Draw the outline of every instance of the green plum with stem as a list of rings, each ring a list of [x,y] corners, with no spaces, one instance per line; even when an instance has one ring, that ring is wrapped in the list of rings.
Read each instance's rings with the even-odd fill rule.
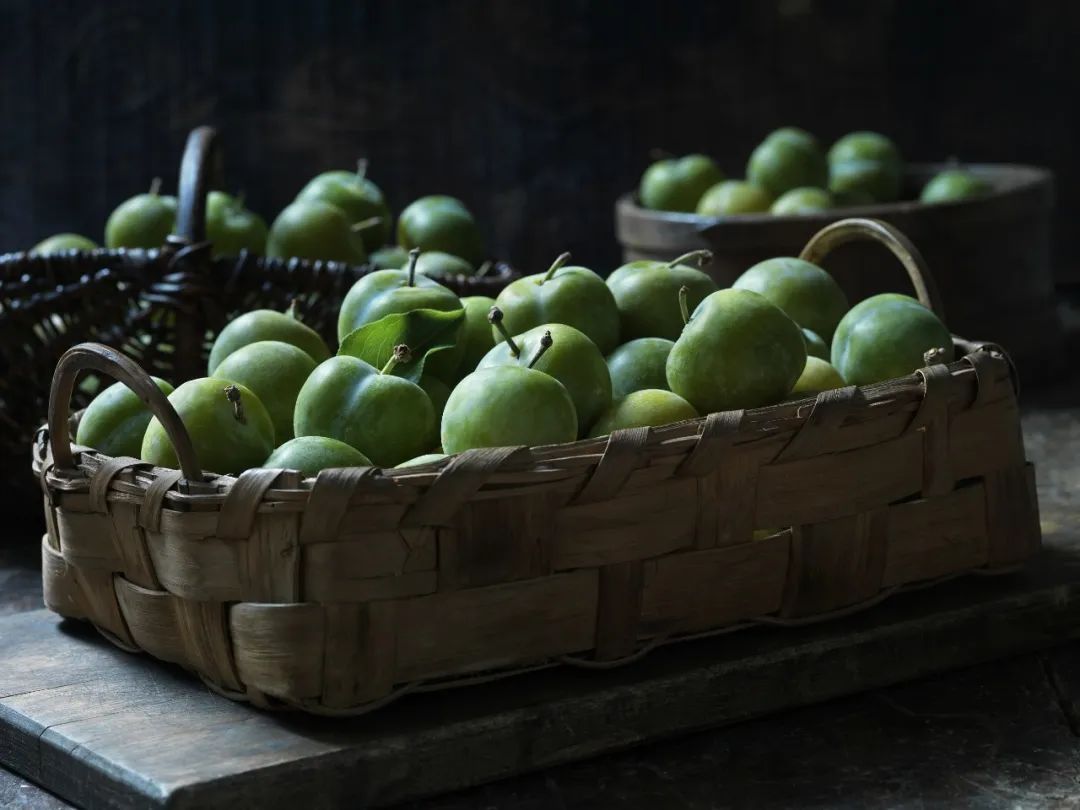
[[[503,364],[481,368],[465,377],[453,390],[444,411],[441,427],[441,442],[443,450],[451,454],[477,448],[517,446],[535,446],[573,442],[579,435],[576,409],[567,389],[552,376],[525,365]]]
[[[793,189],[803,187],[825,187],[828,177],[828,166],[825,156],[816,144],[801,137],[795,137],[784,129],[769,136],[751,153],[746,170],[746,179],[751,183],[766,190],[774,199]]]
[[[326,436],[344,442],[362,453],[377,466],[390,467],[429,451],[436,445],[438,438],[435,410],[430,398],[420,386],[391,372],[396,364],[409,362],[411,353],[406,345],[398,345],[383,370],[378,370],[361,360],[347,355],[339,355],[322,362],[304,383],[297,398],[294,420],[295,436]]]
[[[268,235],[268,228],[262,217],[245,207],[243,195],[232,196],[220,191],[212,191],[207,195],[206,208],[206,225],[207,237],[212,244],[214,256],[237,256],[243,251],[256,255],[261,255],[265,252]]]
[[[275,448],[274,429],[270,415],[257,396],[243,385],[212,377],[191,380],[178,387],[167,397],[186,428],[197,457],[204,471],[235,476],[247,469],[261,466]],[[140,459],[160,467],[177,468],[179,464],[175,449],[160,421],[155,416],[149,422],[141,444]]]
[[[614,399],[620,399],[637,390],[667,388],[666,371],[667,358],[675,342],[664,338],[647,337],[635,339],[621,345],[606,358],[612,385],[612,395]]]
[[[823,269],[807,261],[792,257],[776,257],[758,263],[747,270],[734,282],[733,287],[759,293],[781,308],[801,327],[812,330],[826,342],[830,341],[837,325],[849,308],[848,298],[833,277]]]
[[[410,262],[405,270],[379,270],[363,276],[352,286],[342,302],[338,322],[338,336],[341,341],[350,333],[362,326],[375,322],[388,315],[423,309],[451,312],[463,309],[461,301],[452,291],[438,282],[416,272],[421,250],[413,248],[410,252]],[[447,382],[455,381],[466,348],[460,338],[454,346],[431,354],[425,362],[425,371]]]
[[[837,328],[831,344],[831,363],[845,381],[854,385],[866,385],[910,374],[927,364],[924,355],[931,350],[941,349],[938,362],[950,363],[954,355],[954,346],[950,332],[935,313],[910,296],[894,293],[883,293],[861,301],[845,314]]]
[[[723,174],[712,158],[699,154],[692,154],[679,158],[665,158],[652,163],[642,176],[639,188],[639,199],[644,208],[678,212],[694,212],[700,200],[707,190],[724,180]]]
[[[824,391],[843,387],[847,385],[844,379],[836,369],[826,360],[813,356],[808,356],[803,370],[788,396],[789,399],[799,398]]]
[[[459,257],[474,267],[478,266],[484,258],[483,240],[473,215],[459,199],[445,195],[430,195],[418,199],[405,208],[398,219],[397,230],[398,245],[408,250],[418,248],[423,251],[440,251]]]
[[[355,172],[337,170],[321,173],[308,182],[297,195],[297,201],[318,200],[335,206],[342,210],[351,225],[355,226],[368,254],[372,253],[386,244],[391,232],[391,212],[381,189],[367,177],[368,161],[360,158]]]
[[[589,432],[589,438],[596,438],[610,434],[616,430],[640,427],[660,426],[698,418],[699,415],[692,405],[678,395],[666,389],[642,389],[632,392],[624,397],[614,401],[608,409],[602,414]]]
[[[611,403],[612,389],[609,371],[603,356],[595,345],[585,334],[571,326],[557,323],[545,324],[512,336],[505,327],[501,310],[496,306],[491,309],[489,319],[496,330],[500,332],[503,340],[487,353],[479,364],[479,368],[509,364],[526,366],[550,375],[563,384],[575,405],[580,430],[584,432]]]
[[[769,212],[773,199],[767,190],[752,183],[738,180],[727,180],[712,187],[703,195],[697,206],[696,213],[703,216],[727,216]]]
[[[123,383],[117,382],[104,389],[90,403],[80,417],[76,434],[76,444],[89,447],[109,456],[139,457],[144,434],[151,418],[150,410],[140,398]],[[173,393],[173,386],[162,378],[152,377],[153,382],[166,395]]]
[[[829,192],[822,188],[814,187],[797,187],[784,193],[777,198],[770,209],[770,213],[777,216],[790,215],[805,215],[818,213],[830,210],[835,207],[835,203]]]
[[[276,443],[281,444],[293,437],[293,416],[298,392],[317,365],[310,355],[294,345],[280,341],[256,341],[240,348],[226,357],[217,367],[212,376],[241,384],[253,391],[266,408],[274,425]]]
[[[87,237],[73,233],[62,233],[48,237],[37,244],[29,251],[29,255],[54,255],[68,253],[74,251],[91,251],[96,250],[100,247]]]
[[[924,203],[940,203],[971,199],[985,196],[993,190],[991,185],[987,181],[967,170],[959,168],[955,168],[942,171],[933,177],[923,188],[919,200]]]
[[[175,228],[177,201],[175,197],[160,194],[161,178],[155,178],[148,193],[137,195],[123,202],[110,214],[105,227],[105,246],[111,249],[124,248],[138,248],[149,249],[161,247]]]
[[[562,253],[546,272],[525,276],[512,282],[499,293],[496,303],[504,315],[505,328],[512,334],[519,334],[542,324],[560,323],[575,327],[591,339],[604,355],[619,345],[620,317],[618,306],[611,290],[601,277],[588,268],[577,266],[564,266],[570,257],[570,253]]]
[[[781,401],[789,392],[804,368],[807,354],[805,339],[799,327],[782,309],[760,294],[746,289],[723,289],[707,297],[695,310],[668,357],[666,373],[670,390],[684,398],[701,414],[769,405]]]
[[[352,265],[364,264],[368,256],[358,226],[351,223],[345,213],[336,206],[318,199],[295,200],[279,213],[270,227],[265,255],[272,258],[294,258],[340,262]]]
[[[316,476],[322,469],[371,466],[370,460],[363,454],[349,445],[336,439],[320,436],[302,436],[291,439],[277,447],[262,466],[266,468],[298,470],[305,478]]]
[[[267,309],[254,310],[239,316],[228,323],[217,336],[210,351],[207,374],[213,376],[217,368],[229,355],[246,345],[260,341],[279,341],[291,344],[304,351],[318,364],[330,356],[329,350],[320,335],[301,321],[297,312],[297,305],[295,300],[285,313]]]
[[[712,253],[707,250],[694,250],[667,262],[644,260],[633,261],[618,268],[608,277],[607,284],[614,298],[619,315],[621,340],[625,341],[645,337],[659,337],[674,341],[682,331],[683,322],[677,301],[678,290],[687,287],[690,309],[694,308],[706,297],[717,290],[717,284],[710,276],[690,265],[704,266],[712,260]]]

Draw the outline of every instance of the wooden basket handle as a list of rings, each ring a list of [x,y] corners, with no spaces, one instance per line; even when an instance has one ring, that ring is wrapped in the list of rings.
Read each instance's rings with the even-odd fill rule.
[[[70,471],[75,469],[69,434],[70,403],[78,373],[84,370],[93,370],[109,376],[123,383],[145,403],[153,415],[159,419],[176,451],[184,477],[190,481],[200,481],[203,477],[200,465],[189,435],[181,419],[165,395],[139,365],[119,352],[105,345],[87,342],[72,347],[60,358],[53,376],[50,392],[48,423],[50,444],[55,465],[58,469]]]
[[[833,223],[820,230],[808,241],[798,258],[820,266],[824,258],[835,248],[848,243],[862,240],[875,241],[889,248],[906,270],[919,301],[944,321],[943,305],[933,277],[922,255],[909,238],[898,229],[886,222],[869,218],[848,218]]]
[[[223,180],[223,159],[216,129],[208,126],[202,126],[192,130],[188,137],[180,168],[176,235],[184,244],[198,244],[206,239],[206,194],[212,189],[220,186]]]

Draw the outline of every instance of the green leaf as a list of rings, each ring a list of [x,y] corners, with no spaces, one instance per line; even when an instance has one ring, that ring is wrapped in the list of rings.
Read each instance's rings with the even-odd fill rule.
[[[420,379],[427,355],[455,346],[466,316],[463,308],[448,312],[431,309],[419,309],[408,312],[388,315],[377,321],[360,327],[347,335],[342,341],[338,354],[356,357],[382,370],[391,358],[395,345],[404,344],[410,347],[412,358],[408,363],[399,363],[392,368],[391,373],[417,383]]]

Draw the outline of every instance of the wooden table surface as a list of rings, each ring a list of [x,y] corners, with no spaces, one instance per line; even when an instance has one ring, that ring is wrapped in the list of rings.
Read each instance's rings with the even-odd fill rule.
[[[1071,644],[628,751],[408,805],[419,810],[465,810],[469,808],[557,808],[872,807],[1080,808],[1080,644]],[[1080,459],[1080,384],[1025,396],[1025,435],[1029,457],[1037,463],[1045,530],[1080,533]],[[37,552],[38,525],[10,526],[0,550],[0,616],[41,607]],[[0,807],[29,810],[71,806],[8,771],[0,769]]]

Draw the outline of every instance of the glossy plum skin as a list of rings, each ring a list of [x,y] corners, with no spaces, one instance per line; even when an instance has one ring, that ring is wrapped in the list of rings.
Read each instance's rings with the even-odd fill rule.
[[[629,341],[621,345],[606,358],[612,385],[612,399],[619,399],[636,390],[649,389],[667,389],[666,362],[675,342],[662,338],[647,337]]]
[[[798,258],[788,257],[777,257],[760,262],[747,270],[734,283],[732,288],[749,290],[761,294],[778,306],[801,327],[810,329],[826,342],[830,340],[837,325],[849,308],[847,297],[835,280],[822,268]]]
[[[151,249],[161,247],[175,227],[177,204],[176,197],[149,193],[137,195],[123,202],[110,214],[105,227],[105,244],[107,248],[136,248]]]
[[[628,263],[616,269],[607,279],[607,284],[612,292],[620,317],[620,334],[622,342],[645,337],[658,337],[675,341],[684,327],[678,296],[680,289],[685,286],[688,291],[688,308],[691,312],[707,296],[717,290],[717,283],[704,272],[684,264],[671,264],[658,261],[641,260]]]
[[[274,310],[262,309],[248,312],[230,321],[217,336],[210,352],[208,364],[208,374],[212,376],[220,364],[231,354],[242,347],[258,341],[273,340],[291,344],[304,351],[318,364],[330,356],[329,350],[319,334],[292,315]]]
[[[639,199],[644,208],[681,212],[694,212],[699,201],[708,189],[724,180],[723,174],[713,160],[704,155],[693,154],[680,158],[663,159],[652,164],[643,175],[639,187]]]
[[[697,418],[699,414],[686,400],[670,391],[663,389],[644,389],[633,392],[622,399],[614,401],[595,423],[589,434],[592,439],[609,434],[616,430],[639,427],[660,426]]]
[[[296,199],[301,201],[318,200],[335,206],[343,211],[350,225],[378,217],[379,221],[358,231],[367,253],[371,253],[386,244],[391,231],[391,213],[381,189],[369,179],[354,172],[339,170],[332,170],[318,175],[310,180],[298,194]]]
[[[362,236],[352,230],[350,221],[341,209],[320,199],[296,200],[281,211],[270,227],[266,251],[267,256],[279,258],[298,258],[312,260],[335,261],[353,265],[363,264],[367,257]]]
[[[80,418],[75,441],[80,445],[91,447],[106,455],[138,457],[141,450],[142,440],[151,418],[150,410],[135,393],[118,381],[101,391],[88,406]],[[152,377],[153,381],[162,392],[168,395],[174,390],[172,385],[160,378]]]
[[[305,477],[315,477],[322,469],[367,466],[371,465],[370,460],[354,448],[336,439],[318,436],[302,436],[287,441],[274,450],[271,455],[262,466],[266,468],[298,470]]]

